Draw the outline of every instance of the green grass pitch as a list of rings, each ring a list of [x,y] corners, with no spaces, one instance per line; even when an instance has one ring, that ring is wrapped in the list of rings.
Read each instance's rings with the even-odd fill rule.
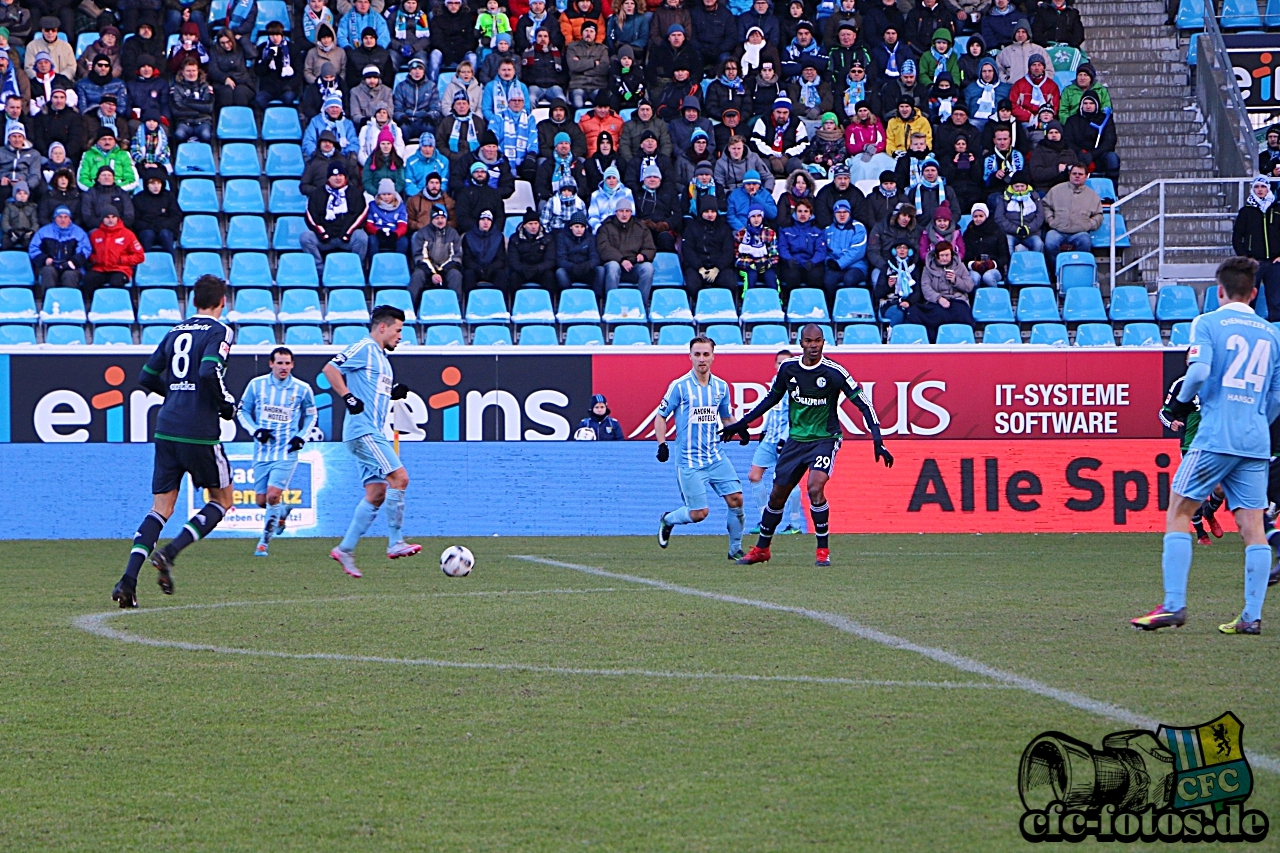
[[[1237,536],[1195,551],[1187,628],[1142,635],[1125,622],[1160,601],[1159,536],[833,536],[833,568],[814,568],[811,536],[778,539],[769,565],[744,569],[726,562],[723,537],[676,536],[666,552],[650,538],[463,539],[478,557],[472,577],[448,580],[435,565],[443,540],[425,540],[421,557],[389,563],[377,538],[359,550],[364,580],[345,578],[320,540],[278,540],[268,560],[254,559],[249,539],[200,542],[179,559],[174,598],[163,597],[144,570],[140,611],[101,622],[130,636],[287,655],[240,655],[121,642],[72,627],[77,616],[111,611],[109,595],[129,547],[126,542],[7,542],[0,590],[0,850],[423,851],[1021,851],[1016,775],[1020,753],[1035,734],[1055,728],[1095,744],[1122,724],[786,613],[716,601],[512,558],[533,555],[718,593],[839,614],[897,637],[955,653],[1171,724],[1196,725],[1231,709],[1245,722],[1245,751],[1280,756],[1279,643],[1273,627],[1260,637],[1221,637],[1215,625],[1239,613],[1243,552]],[[1255,767],[1254,807],[1280,821],[1280,777]],[[386,661],[287,657],[328,653]],[[429,666],[431,660],[484,667]]]

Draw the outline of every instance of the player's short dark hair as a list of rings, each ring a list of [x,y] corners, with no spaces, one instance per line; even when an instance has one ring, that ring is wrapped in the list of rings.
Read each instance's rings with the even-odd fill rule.
[[[378,305],[373,308],[370,322],[372,327],[396,321],[404,322],[406,318],[404,311],[396,307],[388,305]]]
[[[1258,262],[1250,258],[1237,256],[1226,259],[1218,266],[1215,275],[1218,284],[1224,288],[1228,296],[1236,298],[1247,297],[1251,294],[1255,286]]]
[[[702,343],[709,344],[714,351],[715,346],[715,342],[710,338],[704,335],[697,335],[690,340],[689,347],[691,352],[695,345]]]
[[[280,346],[272,350],[270,354],[269,361],[273,363],[277,355],[283,355],[288,356],[292,361],[294,358],[294,354],[288,347]]]
[[[792,356],[792,352],[787,348],[783,348],[775,353],[775,357],[781,355]]]
[[[228,289],[227,283],[219,277],[211,274],[206,274],[199,277],[195,283],[193,290],[193,304],[198,309],[209,309],[218,306],[225,297]]]

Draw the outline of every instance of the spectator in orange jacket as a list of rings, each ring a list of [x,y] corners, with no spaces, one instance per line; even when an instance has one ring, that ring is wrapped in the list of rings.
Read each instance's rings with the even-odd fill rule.
[[[596,25],[595,42],[604,44],[606,36],[606,14],[595,0],[577,0],[559,15],[559,25],[566,45],[582,39],[582,26],[589,21]]]
[[[119,211],[112,205],[105,209],[101,225],[89,234],[92,249],[82,287],[87,299],[98,289],[105,286],[114,287],[128,287],[134,276],[136,268],[146,259],[143,248],[136,235],[122,223]]]
[[[579,121],[579,126],[587,139],[587,158],[595,156],[599,136],[601,132],[608,132],[613,140],[620,139],[624,122],[613,108],[613,93],[607,88],[602,88],[596,94],[594,101],[595,107]]]

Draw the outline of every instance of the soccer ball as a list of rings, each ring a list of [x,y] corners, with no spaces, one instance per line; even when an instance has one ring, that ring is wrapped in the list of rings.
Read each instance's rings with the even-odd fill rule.
[[[468,548],[454,545],[448,548],[441,554],[440,563],[442,572],[448,577],[464,577],[470,574],[474,565],[474,556]]]

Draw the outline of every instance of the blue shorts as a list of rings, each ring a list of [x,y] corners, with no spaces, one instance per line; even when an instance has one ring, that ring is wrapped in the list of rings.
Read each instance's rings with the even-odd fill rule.
[[[776,466],[778,457],[778,448],[777,443],[761,440],[754,453],[752,460],[752,466],[768,469]]]
[[[1192,448],[1183,458],[1172,481],[1172,490],[1177,494],[1190,499],[1200,501],[1207,499],[1218,484],[1222,485],[1230,510],[1254,510],[1268,508],[1269,460],[1256,459]]]
[[[742,489],[740,481],[732,464],[727,457],[723,457],[718,461],[700,468],[677,467],[677,472],[679,485],[686,507],[692,510],[709,508],[707,490],[709,485],[720,497],[740,493]]]
[[[344,442],[347,449],[354,457],[364,485],[384,482],[388,474],[403,467],[390,442],[381,434],[368,434]]]
[[[282,490],[287,488],[298,463],[297,454],[293,454],[286,460],[254,462],[254,481],[256,494],[265,494],[270,486]]]

